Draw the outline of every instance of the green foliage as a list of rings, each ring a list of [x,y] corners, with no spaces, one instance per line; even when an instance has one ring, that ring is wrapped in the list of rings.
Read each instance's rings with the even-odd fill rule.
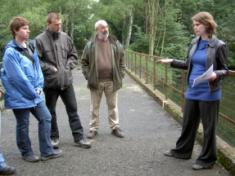
[[[1,0],[2,4],[1,8],[0,9],[1,16],[0,17],[0,36],[1,40],[0,41],[0,47],[2,52],[4,48],[8,41],[12,39],[12,37],[8,26],[11,19],[15,16],[22,16],[29,20],[30,22],[30,26],[31,36],[32,38],[36,35],[41,31],[42,31],[45,25],[45,17],[47,13],[46,9],[47,9],[48,4],[46,2],[38,0],[31,1],[25,0],[17,0],[13,1]],[[36,4],[40,4],[40,6],[38,5]]]
[[[158,35],[158,41],[159,39],[161,43],[163,39],[162,37],[164,30],[166,31],[165,38],[164,46],[158,45],[157,44],[156,50],[155,48],[156,53],[160,53],[160,50],[162,50],[162,46],[164,48],[163,53],[162,51],[161,56],[168,57],[179,58],[185,58],[186,53],[187,45],[189,42],[189,34],[186,30],[184,24],[180,23],[179,19],[180,19],[181,10],[177,8],[177,4],[173,1],[172,0],[168,0],[164,7],[163,8],[165,14],[164,19],[161,20],[159,24],[158,23],[159,28],[158,33],[159,31],[160,35]],[[164,22],[165,20],[166,25],[165,29],[161,26],[164,26]]]
[[[128,35],[129,15],[131,10],[133,13],[133,21],[131,38],[130,43],[130,48],[136,51],[148,53],[149,49],[148,37],[146,29],[146,17],[145,0],[98,0],[58,0],[54,1],[50,0],[16,0],[12,1],[6,0],[1,0],[0,17],[0,52],[5,45],[12,37],[8,27],[10,19],[14,16],[25,16],[30,22],[31,38],[33,38],[46,28],[46,16],[49,11],[57,11],[62,14],[63,24],[63,30],[69,34],[73,39],[76,46],[79,51],[83,49],[85,44],[94,33],[94,23],[99,19],[104,19],[108,21],[110,29],[110,33],[114,34],[118,39],[124,43]],[[217,32],[217,36],[227,43],[229,51],[229,61],[230,65],[235,65],[235,10],[235,0],[180,0],[176,1],[172,0],[160,0],[160,8],[157,25],[157,32],[154,51],[156,55],[160,55],[166,57],[170,57],[185,58],[187,46],[191,39],[193,34],[191,17],[196,13],[200,11],[209,11],[214,17],[218,24]]]
[[[148,35],[143,32],[142,32],[140,27],[136,26],[136,31],[133,35],[132,39],[134,42],[130,45],[130,49],[131,49],[137,52],[147,53],[148,51],[149,44],[148,39]]]
[[[215,3],[216,5],[214,10],[216,15],[215,18],[217,22],[218,26],[218,37],[225,41],[227,43],[229,51],[229,64],[235,66],[235,27],[234,29],[235,23],[235,1],[225,0],[221,1],[219,0],[215,0]]]

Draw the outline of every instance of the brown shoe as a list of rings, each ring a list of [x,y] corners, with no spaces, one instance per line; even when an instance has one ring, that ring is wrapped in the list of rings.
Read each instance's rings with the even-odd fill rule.
[[[89,131],[89,133],[87,134],[87,138],[92,139],[98,135],[98,132],[93,130]]]
[[[111,134],[115,136],[120,138],[124,138],[124,134],[122,132],[120,128],[115,128],[117,129],[113,129]]]

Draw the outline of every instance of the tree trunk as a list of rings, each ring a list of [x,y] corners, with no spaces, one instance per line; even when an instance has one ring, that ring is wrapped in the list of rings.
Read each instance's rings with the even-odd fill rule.
[[[149,25],[149,33],[148,31],[149,37],[149,54],[152,55],[153,55],[155,46],[156,34],[157,28],[157,24],[159,5],[159,0],[148,0],[147,5],[148,5],[147,8],[148,19]]]
[[[68,24],[69,26],[68,22],[69,24],[69,19],[67,17],[65,20],[64,27],[63,31],[66,33],[70,32],[69,31],[69,29]]]
[[[128,22],[129,20],[127,35],[125,44],[125,48],[128,48],[129,46],[132,33],[133,19],[133,10],[131,9],[130,8],[129,15]]]
[[[161,47],[160,56],[163,54],[164,50],[165,39],[166,33],[166,16],[165,15],[166,11],[166,7],[163,12],[162,18],[164,18],[163,34],[162,39]]]
[[[122,32],[122,45],[125,46],[126,30],[126,25],[127,21],[126,23],[127,19],[126,16],[123,21]]]
[[[145,33],[148,34],[149,32],[149,19],[148,6],[148,0],[144,0],[145,12]]]
[[[73,41],[74,38],[74,23],[75,22],[71,21],[71,27],[70,36]]]
[[[149,23],[149,54],[152,55],[154,54],[155,43],[157,27],[157,22],[158,16],[157,18],[159,7],[159,0],[148,0],[148,6],[147,11],[148,9]]]

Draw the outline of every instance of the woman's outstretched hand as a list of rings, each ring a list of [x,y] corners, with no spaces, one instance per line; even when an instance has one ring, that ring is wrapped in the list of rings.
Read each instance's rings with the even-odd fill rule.
[[[173,60],[174,59],[170,59],[166,58],[168,59],[161,59],[157,61],[158,63],[165,64],[170,64]]]

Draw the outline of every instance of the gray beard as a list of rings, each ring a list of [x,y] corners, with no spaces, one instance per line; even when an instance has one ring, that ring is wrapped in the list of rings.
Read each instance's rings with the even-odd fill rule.
[[[97,34],[98,39],[105,41],[108,39],[109,33],[108,31],[106,34],[100,33]]]

